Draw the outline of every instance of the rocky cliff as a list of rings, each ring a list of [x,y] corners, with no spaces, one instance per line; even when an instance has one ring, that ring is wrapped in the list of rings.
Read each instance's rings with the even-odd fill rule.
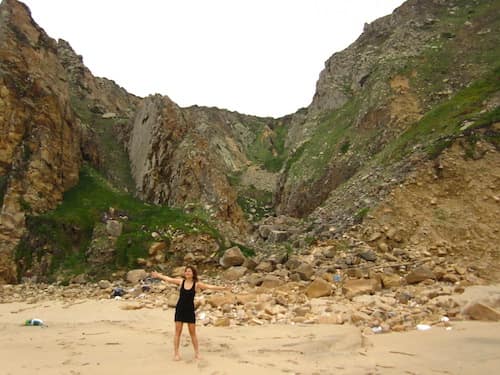
[[[12,251],[23,233],[25,226],[25,215],[38,213],[54,208],[61,199],[64,191],[77,183],[79,168],[81,163],[80,140],[81,135],[78,121],[71,110],[67,80],[64,68],[58,59],[57,44],[44,33],[32,20],[28,9],[23,5],[15,1],[5,0],[0,6],[0,93],[1,97],[0,104],[0,174],[2,181],[2,207],[0,215],[0,280],[13,281],[16,277],[14,265],[12,261]]]
[[[146,98],[139,107],[131,124],[123,136],[128,152],[138,195],[141,199],[158,204],[166,204],[179,207],[194,205],[200,206],[212,214],[227,230],[231,228],[244,232],[250,228],[239,201],[238,197],[251,196],[252,192],[266,192],[271,196],[276,184],[276,170],[267,170],[264,159],[274,157],[273,152],[278,153],[273,143],[275,133],[272,128],[279,126],[276,120],[243,115],[215,108],[198,107],[180,108],[167,97],[157,95]],[[261,177],[256,180],[253,176]]]
[[[193,117],[166,97],[149,97],[142,103],[134,119],[129,137],[128,146],[133,175],[137,185],[138,194],[142,199],[159,204],[168,204],[174,206],[183,206],[188,203],[201,204],[212,209],[220,220],[229,221],[236,227],[243,225],[243,214],[236,202],[236,195],[229,184],[224,171],[237,169],[245,165],[246,156],[236,147],[228,151],[224,132],[216,126],[224,122],[220,121],[213,126],[203,122],[202,116]],[[214,150],[212,146],[220,140],[219,150]],[[226,150],[225,159],[219,156]]]
[[[36,215],[55,208],[62,199],[64,192],[77,183],[81,164],[84,157],[99,164],[100,157],[91,125],[75,115],[75,107],[84,100],[93,111],[115,112],[117,116],[125,116],[138,99],[108,80],[95,78],[83,65],[81,60],[63,40],[58,43],[49,37],[32,19],[28,7],[14,0],[4,0],[0,6],[0,183],[2,208],[0,214],[0,281],[13,281],[17,277],[13,260],[13,251],[24,232],[26,215]]]
[[[68,42],[51,40],[31,18],[28,8],[14,0],[3,0],[0,10],[0,134],[0,188],[2,200],[0,231],[0,282],[16,279],[13,250],[25,232],[25,219],[53,209],[63,198],[63,193],[77,183],[81,165],[85,162],[100,172],[115,190],[130,193],[151,205],[203,211],[210,223],[221,231],[226,247],[236,240],[260,250],[301,251],[316,240],[340,239],[350,228],[359,240],[380,251],[419,251],[410,240],[395,241],[391,229],[401,220],[401,233],[422,243],[422,231],[436,234],[431,246],[460,239],[460,247],[447,246],[448,251],[463,254],[468,246],[494,254],[494,250],[484,244],[484,236],[496,241],[499,236],[490,223],[497,206],[498,152],[500,31],[500,0],[469,1],[409,0],[391,14],[365,26],[364,32],[352,45],[328,59],[318,81],[316,93],[309,106],[280,119],[262,118],[214,108],[198,107],[181,108],[166,96],[156,95],[142,99],[131,94],[108,79],[94,77]],[[99,244],[96,216],[105,216],[105,220],[124,221],[125,232],[111,241],[122,247],[129,265],[147,251],[152,232],[163,239],[165,248],[172,236],[170,222],[154,222],[156,232],[124,214],[108,216],[108,212],[122,212],[108,207],[121,200],[106,194],[98,209],[83,201],[93,218],[69,224],[71,235],[79,240],[68,246],[84,263],[87,243]],[[460,214],[454,209],[459,195],[440,208],[433,204],[424,212],[443,219],[442,230],[429,231],[424,228],[437,224],[418,216],[405,216],[398,210],[406,206],[401,187],[417,195],[409,209],[416,211],[420,197],[436,201],[465,175],[471,182],[479,177],[473,173],[477,167],[490,177],[478,186],[463,185],[477,196],[484,189],[490,201],[465,200],[461,214],[473,213],[474,221],[465,226],[470,235],[464,239],[451,229],[449,219]],[[32,246],[46,248],[57,254],[58,246],[54,239],[24,236],[23,252],[30,254]],[[117,256],[113,249],[103,249],[111,258]],[[157,261],[165,262],[165,254],[155,254]],[[73,210],[81,209],[78,200],[73,199]],[[437,192],[428,198],[425,187]],[[91,182],[95,172],[84,172]],[[478,206],[489,213],[480,216]],[[429,168],[433,170],[432,179],[427,175]],[[414,180],[422,181],[413,189]]]
[[[471,125],[486,112],[493,114],[497,107],[489,105],[498,93],[498,83],[495,72],[499,56],[499,20],[497,15],[500,8],[499,1],[415,1],[409,0],[389,15],[366,25],[363,34],[348,48],[335,54],[327,61],[318,81],[316,93],[309,107],[293,115],[286,138],[286,145],[290,156],[281,177],[276,199],[278,213],[304,217],[311,213],[328,199],[336,200],[338,188],[345,183],[375,173],[380,167],[384,170],[386,183],[379,173],[379,183],[384,184],[403,175],[415,160],[418,152],[432,154],[444,138],[457,136],[463,132],[465,122]],[[341,202],[335,211],[351,206],[353,201],[369,207],[372,203],[361,203],[366,192],[360,188],[356,194]]]

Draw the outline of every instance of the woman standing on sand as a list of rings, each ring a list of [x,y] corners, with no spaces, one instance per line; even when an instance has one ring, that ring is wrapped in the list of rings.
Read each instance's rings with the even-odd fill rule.
[[[197,290],[209,289],[216,290],[225,290],[229,288],[198,282],[197,272],[195,268],[191,266],[186,266],[184,273],[184,278],[171,278],[155,271],[151,272],[151,276],[180,286],[179,291],[179,298],[176,306],[175,317],[174,356],[174,360],[180,360],[179,348],[181,335],[183,327],[183,323],[187,323],[195,354],[195,359],[200,359],[198,341],[196,334],[194,298]]]

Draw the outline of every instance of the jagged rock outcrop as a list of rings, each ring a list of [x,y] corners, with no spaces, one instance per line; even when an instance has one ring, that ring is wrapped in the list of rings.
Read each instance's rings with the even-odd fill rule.
[[[249,226],[237,201],[238,194],[235,187],[231,186],[228,175],[234,173],[243,173],[252,163],[247,153],[256,137],[244,123],[251,117],[216,109],[195,107],[182,109],[167,97],[157,95],[146,98],[140,105],[126,137],[133,175],[139,197],[147,201],[181,207],[189,203],[200,204],[211,212],[228,227],[232,227],[245,231]]]
[[[95,77],[83,63],[83,57],[75,52],[67,41],[59,39],[57,43],[57,53],[62,65],[68,74],[68,78],[72,96],[81,100],[84,100],[87,107],[91,112],[103,115],[107,114],[111,117],[121,117],[127,118],[132,117],[135,109],[141,99],[134,95],[129,93],[123,88],[119,86],[113,81],[105,78]]]
[[[14,0],[4,0],[0,6],[0,126],[0,177],[5,181],[0,219],[0,282],[15,280],[16,274],[12,251],[25,230],[25,215],[39,213],[54,208],[61,199],[64,191],[76,184],[81,161],[79,124],[70,107],[68,86],[66,73],[58,58],[56,43],[46,35],[44,31],[34,23],[26,6]]]
[[[362,35],[353,44],[343,51],[336,53],[326,61],[324,70],[320,74],[313,100],[309,108],[313,112],[326,112],[337,109],[364,90],[371,89],[375,95],[382,97],[389,94],[386,78],[394,68],[394,64],[399,64],[421,54],[426,47],[426,43],[435,35],[435,30],[430,26],[438,20],[434,19],[443,6],[434,1],[421,1],[411,0],[406,2],[391,14],[365,25]]]

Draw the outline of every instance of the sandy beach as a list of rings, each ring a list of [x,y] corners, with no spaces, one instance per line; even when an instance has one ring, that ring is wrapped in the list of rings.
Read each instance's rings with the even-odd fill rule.
[[[105,300],[79,300],[71,302],[13,303],[0,304],[0,361],[4,375],[45,374],[69,374],[73,375],[96,374],[131,374],[144,373],[151,375],[171,373],[176,374],[419,374],[495,374],[500,367],[500,323],[464,322],[453,322],[451,329],[436,326],[429,330],[363,336],[359,328],[349,325],[274,325],[218,328],[197,326],[202,359],[195,361],[186,327],[181,340],[182,361],[172,361],[173,309],[134,309],[136,305],[129,301]],[[30,318],[44,319],[47,327],[23,326],[23,322]]]

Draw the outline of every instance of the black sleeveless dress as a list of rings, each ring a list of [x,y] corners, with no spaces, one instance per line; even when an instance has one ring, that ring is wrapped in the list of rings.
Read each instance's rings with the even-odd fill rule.
[[[195,323],[195,315],[194,300],[196,289],[196,284],[197,283],[193,282],[193,286],[189,289],[184,289],[184,284],[185,280],[183,280],[181,285],[179,297],[177,304],[176,303],[175,320],[176,322]]]

